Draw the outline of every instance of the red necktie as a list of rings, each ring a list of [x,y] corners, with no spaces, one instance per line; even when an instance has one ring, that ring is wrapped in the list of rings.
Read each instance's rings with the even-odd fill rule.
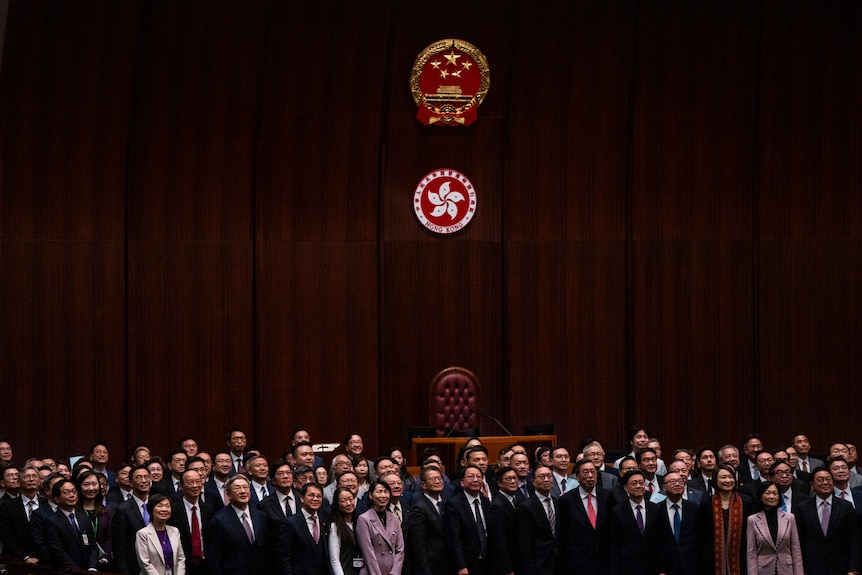
[[[593,528],[596,529],[597,516],[595,507],[593,506],[591,493],[588,493],[587,502],[587,511],[588,517]]]
[[[195,564],[199,563],[203,559],[203,555],[200,524],[198,519],[196,506],[192,506],[191,529],[192,557]]]

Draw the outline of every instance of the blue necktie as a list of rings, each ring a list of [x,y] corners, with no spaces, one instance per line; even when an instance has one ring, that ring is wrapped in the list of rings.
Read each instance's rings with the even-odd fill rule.
[[[675,539],[677,543],[679,542],[681,519],[678,504],[673,504],[672,507],[674,510],[673,524],[674,534]]]

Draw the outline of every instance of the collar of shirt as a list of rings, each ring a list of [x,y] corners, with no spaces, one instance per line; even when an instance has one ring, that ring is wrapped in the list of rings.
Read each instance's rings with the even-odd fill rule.
[[[553,471],[553,475],[556,485],[559,486],[561,482],[565,479],[567,483],[567,488],[569,487],[568,482],[569,484],[569,476],[564,476],[560,475],[555,471]]]
[[[442,502],[443,501],[441,497],[436,498],[436,499],[427,493],[423,492],[423,495],[436,507],[438,502]]]
[[[140,509],[141,506],[146,504],[147,502],[146,500],[142,500],[137,497],[137,496],[133,494],[132,498],[135,502],[137,508]]]
[[[595,486],[592,491],[587,492],[580,484],[578,488],[581,499],[586,500],[588,493],[592,495],[592,499],[595,500],[596,498],[596,491]]]

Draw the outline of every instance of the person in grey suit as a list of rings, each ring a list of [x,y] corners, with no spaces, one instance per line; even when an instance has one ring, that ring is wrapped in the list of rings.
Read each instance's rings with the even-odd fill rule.
[[[568,474],[571,459],[568,451],[565,447],[559,446],[550,448],[551,466],[553,477],[551,492],[553,498],[558,499],[564,492],[577,486],[576,480]]]
[[[797,469],[801,470],[806,473],[812,473],[813,469],[824,465],[823,461],[809,455],[811,446],[807,434],[802,432],[797,432],[792,439],[792,446],[796,449],[797,457]]]

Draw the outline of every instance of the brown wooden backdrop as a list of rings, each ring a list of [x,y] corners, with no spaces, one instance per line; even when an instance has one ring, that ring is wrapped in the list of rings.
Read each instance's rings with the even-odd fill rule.
[[[452,364],[471,368],[483,382],[480,407],[519,434],[523,425],[547,421],[569,446],[593,434],[622,449],[628,424],[643,421],[670,447],[739,441],[746,431],[760,431],[769,447],[804,427],[821,450],[828,439],[858,435],[862,328],[862,15],[859,2],[802,0],[463,2],[445,13],[417,3],[389,1],[86,1],[70,3],[11,0],[0,78],[0,436],[10,437],[18,453],[81,453],[95,437],[110,441],[116,461],[137,440],[166,451],[181,435],[193,434],[208,451],[220,447],[226,428],[238,424],[272,458],[281,452],[294,425],[308,426],[314,439],[338,441],[350,429],[364,434],[370,452],[404,442],[403,427],[428,422],[428,386],[435,372]],[[491,90],[475,125],[465,128],[424,127],[417,122],[407,83],[413,59],[427,44],[448,37],[465,39],[482,49],[492,68]],[[424,173],[443,166],[467,173],[479,191],[479,213],[465,232],[442,239],[420,228],[411,211],[412,190]],[[498,433],[494,422],[483,420],[482,433]]]

